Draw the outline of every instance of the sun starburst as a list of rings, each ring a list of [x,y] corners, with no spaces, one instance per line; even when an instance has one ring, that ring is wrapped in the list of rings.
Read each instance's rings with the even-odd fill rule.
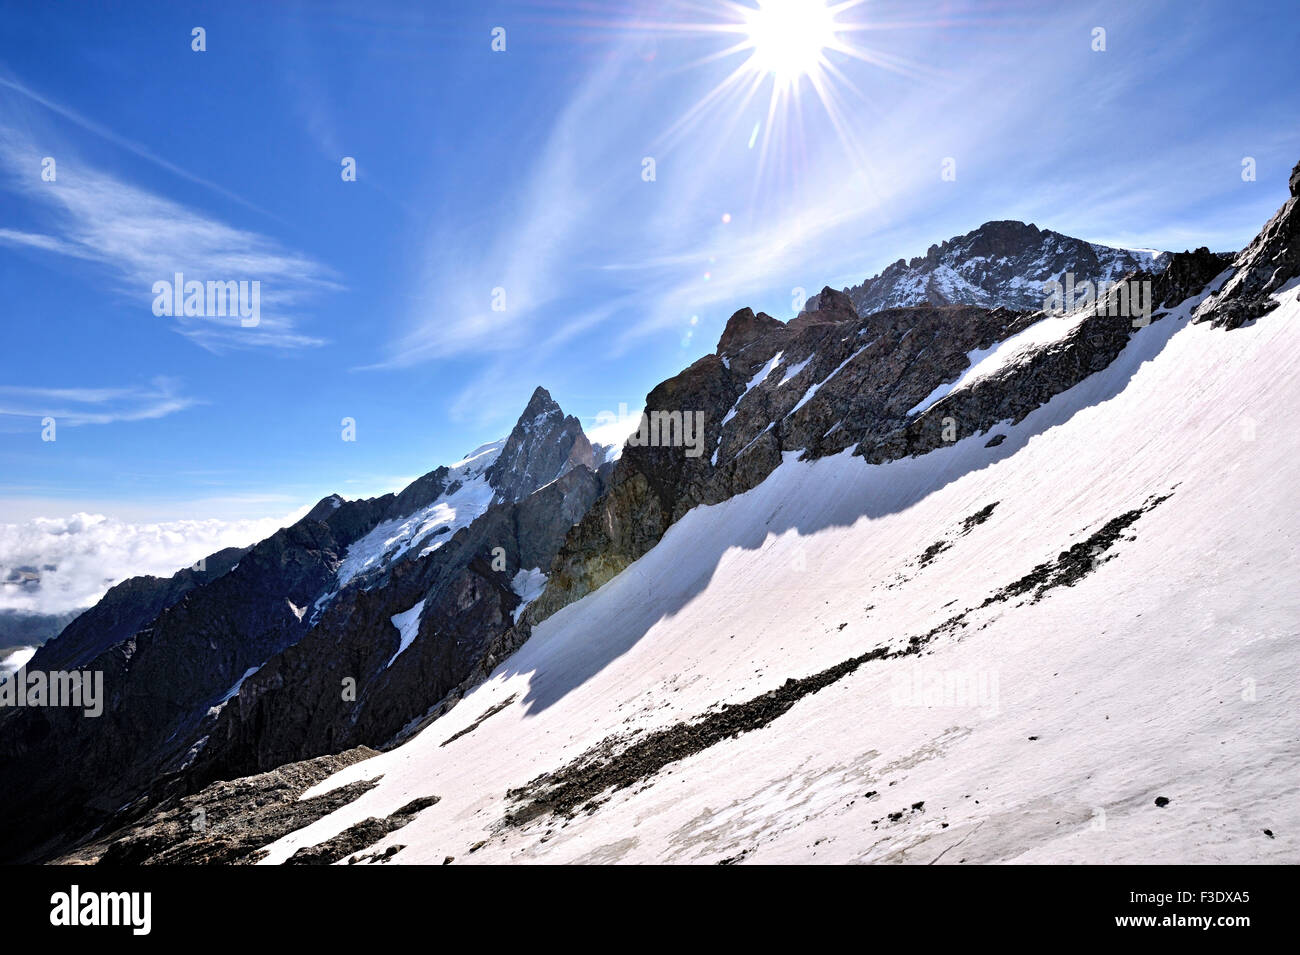
[[[724,0],[709,5],[709,15],[699,12],[680,21],[655,23],[660,31],[734,37],[733,41],[695,61],[694,67],[741,58],[728,74],[689,108],[663,134],[659,141],[670,146],[690,135],[706,121],[726,133],[764,93],[768,96],[765,112],[748,136],[750,149],[757,148],[760,180],[776,155],[784,172],[788,173],[793,154],[802,148],[806,130],[805,99],[814,99],[842,146],[861,170],[869,170],[871,163],[860,143],[860,115],[879,110],[846,73],[844,67],[854,61],[914,78],[932,72],[882,49],[869,47],[851,38],[873,30],[898,28],[899,23],[873,23],[865,19],[850,19],[850,13],[861,9],[868,0],[751,0],[747,3]]]
[[[820,0],[760,0],[759,6],[745,13],[746,45],[752,50],[746,67],[760,74],[770,74],[777,86],[790,86],[826,67],[825,50],[839,45],[834,12]]]

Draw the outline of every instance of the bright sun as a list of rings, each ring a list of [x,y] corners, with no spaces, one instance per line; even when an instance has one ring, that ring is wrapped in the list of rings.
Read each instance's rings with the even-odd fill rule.
[[[756,149],[760,175],[768,162],[791,163],[809,140],[803,103],[817,100],[839,140],[861,169],[872,166],[858,139],[861,112],[877,107],[846,70],[854,61],[910,77],[936,74],[887,48],[862,42],[871,32],[909,27],[943,25],[908,19],[864,19],[860,12],[871,0],[676,0],[683,8],[717,10],[722,18],[657,21],[646,26],[655,30],[729,37],[735,40],[696,61],[696,66],[743,56],[739,62],[655,141],[670,146],[693,134],[702,123],[737,122],[742,116],[755,121],[748,134],[748,149]],[[757,117],[748,108],[765,93],[768,101],[764,115]]]
[[[825,64],[823,53],[827,48],[837,45],[835,14],[822,0],[759,0],[759,7],[746,11],[747,46],[753,49],[748,66],[755,72],[772,75],[778,86],[796,85],[802,76],[815,76]]]

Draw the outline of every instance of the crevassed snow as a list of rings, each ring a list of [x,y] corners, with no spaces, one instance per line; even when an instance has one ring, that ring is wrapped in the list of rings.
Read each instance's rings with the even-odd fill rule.
[[[442,800],[371,849],[402,845],[392,863],[422,863],[715,862],[741,855],[758,862],[1294,863],[1300,860],[1300,746],[1294,726],[1299,707],[1300,519],[1293,502],[1300,433],[1277,414],[1300,401],[1300,304],[1288,300],[1261,321],[1229,332],[1172,315],[1136,332],[1115,363],[1006,428],[1007,441],[991,449],[978,434],[920,456],[873,467],[848,453],[808,463],[789,455],[767,480],[742,496],[686,514],[651,551],[601,588],[539,624],[529,641],[452,710],[402,746],[346,769],[303,795],[306,799],[357,779],[383,778],[359,799],[269,846],[269,865],[371,816],[384,818],[418,795],[438,794]],[[1141,517],[1089,575],[1036,601],[999,603],[973,613],[971,626],[935,640],[920,657],[875,662],[803,699],[769,724],[672,763],[644,783],[604,793],[599,806],[559,825],[546,817],[516,828],[500,824],[513,805],[505,795],[617,734],[652,731],[750,698],[884,644],[898,646],[994,593],[1121,513],[1172,491],[1170,498]],[[986,522],[961,535],[963,519],[998,501]],[[915,558],[941,538],[952,545],[924,567]],[[945,691],[953,685],[975,691],[963,700]]]
[[[385,668],[390,667],[397,657],[411,645],[418,633],[420,618],[426,602],[422,599],[407,611],[394,615],[390,618],[393,625],[400,631],[400,643],[397,650],[386,664]]]
[[[515,610],[512,618],[516,624],[522,613],[530,603],[539,597],[545,588],[547,576],[539,567],[531,570],[520,569],[512,579],[511,587],[515,594],[521,598],[521,602]]]

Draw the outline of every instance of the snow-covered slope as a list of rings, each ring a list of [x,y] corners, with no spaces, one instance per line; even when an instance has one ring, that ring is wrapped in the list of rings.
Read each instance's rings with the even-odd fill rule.
[[[1275,312],[1232,332],[1189,320],[1190,303],[1135,333],[1117,360],[1011,426],[993,448],[980,433],[921,455],[872,466],[848,452],[802,463],[794,452],[754,490],[682,516],[656,546],[602,588],[545,619],[523,646],[453,710],[401,747],[343,770],[304,797],[362,778],[383,778],[362,797],[270,846],[267,864],[429,795],[442,799],[373,847],[398,863],[537,861],[1290,862],[1300,861],[1300,644],[1297,640],[1300,521],[1291,502],[1300,435],[1285,414],[1300,398],[1300,303],[1289,285]]]
[[[412,513],[382,522],[350,546],[337,571],[337,588],[341,589],[360,573],[389,563],[421,544],[420,555],[431,552],[483,513],[492,502],[495,491],[483,474],[497,459],[507,440],[503,438],[477,448],[463,459],[450,466],[445,479],[449,489],[429,504]]]

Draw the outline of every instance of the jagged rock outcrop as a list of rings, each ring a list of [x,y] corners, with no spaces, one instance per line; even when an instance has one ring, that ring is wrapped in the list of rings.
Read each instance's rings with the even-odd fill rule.
[[[720,339],[717,351],[719,355],[739,352],[749,344],[783,325],[780,321],[763,312],[756,313],[750,308],[746,307],[735,312],[728,321]]]
[[[808,300],[800,314],[790,323],[791,327],[797,329],[813,324],[830,324],[855,320],[859,315],[847,293],[834,290],[827,286],[819,294]]]
[[[598,476],[585,466],[571,470],[518,503],[494,506],[430,555],[397,563],[382,586],[349,588],[339,596],[308,635],[267,662],[241,689],[206,731],[208,742],[187,772],[196,783],[238,776],[357,745],[381,745],[427,713],[476,671],[513,629],[520,598],[510,587],[511,577],[522,568],[546,568],[571,527],[603,491]],[[405,649],[393,618],[421,604],[414,637]]]
[[[841,294],[826,288],[806,321],[764,322],[755,330],[753,313],[743,309],[731,318],[717,350],[657,387],[647,396],[646,415],[701,412],[703,416],[703,453],[692,457],[681,445],[626,446],[609,480],[610,490],[570,533],[551,567],[546,591],[527,611],[524,618],[534,624],[600,586],[654,546],[668,527],[694,506],[719,502],[758,485],[779,465],[783,453],[796,450],[813,456],[834,453],[872,436],[883,437],[907,419],[909,408],[968,365],[967,353],[1015,332],[1030,318],[1026,313],[958,306],[893,309],[861,318]]]
[[[378,754],[373,750],[362,747],[342,753],[282,766],[273,771],[235,780],[214,783],[191,795],[168,797],[135,823],[94,841],[54,861],[58,864],[151,865],[234,865],[255,863],[264,854],[261,847],[305,826],[354,800],[374,786],[377,780],[367,780],[342,786],[308,800],[299,798],[311,787],[348,766]]]
[[[1140,270],[1159,271],[1166,261],[1166,254],[1114,248],[1092,243],[1014,220],[990,221],[969,233],[930,247],[925,255],[893,263],[879,274],[845,291],[859,314],[865,315],[882,309],[922,305],[966,304],[1034,311],[1044,307],[1043,284],[1072,272],[1076,282],[1117,281],[1122,275]]]
[[[917,415],[907,417],[893,433],[860,443],[855,453],[876,465],[908,456],[922,454],[969,435],[987,431],[1002,422],[1016,423],[1055,396],[1110,365],[1127,345],[1134,330],[1134,318],[1106,300],[1087,312],[1063,337],[1038,350],[1031,361],[1012,363],[965,388],[948,393]],[[1154,274],[1142,272],[1126,277],[1129,282],[1151,282],[1153,310],[1151,321],[1160,321],[1171,308],[1200,293],[1224,270],[1224,259],[1204,248],[1191,252],[1174,254],[1167,270]]]
[[[579,464],[594,469],[595,465],[593,449],[577,418],[565,414],[544,388],[538,386],[508,438],[499,456],[487,472],[488,481],[496,488],[495,502],[520,500],[546,483],[563,475]]]
[[[1289,178],[1290,196],[1249,246],[1240,253],[1234,261],[1235,273],[1218,292],[1206,299],[1197,310],[1196,321],[1212,320],[1215,326],[1232,329],[1264,316],[1279,305],[1273,297],[1300,274],[1300,163],[1296,164]]]

